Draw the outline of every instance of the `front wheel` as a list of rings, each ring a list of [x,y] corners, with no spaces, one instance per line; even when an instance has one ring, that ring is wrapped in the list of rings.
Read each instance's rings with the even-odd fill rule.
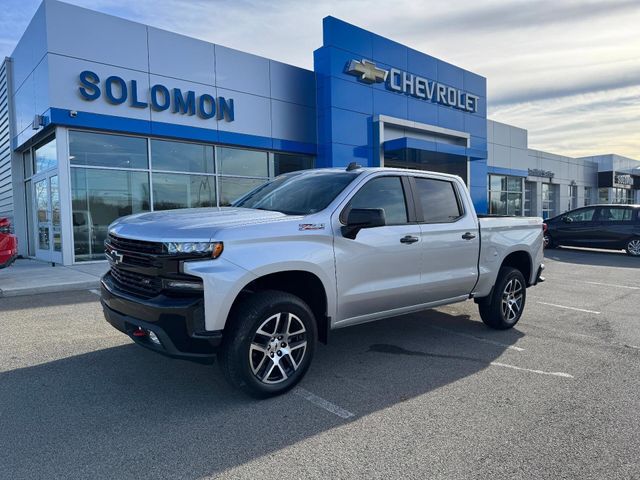
[[[553,239],[549,234],[545,234],[543,237],[543,245],[545,249],[552,249],[557,247],[557,245]]]
[[[257,398],[264,398],[281,394],[291,389],[302,379],[310,365],[315,349],[317,329],[313,313],[301,299],[289,293],[277,291],[261,291],[245,297],[231,315],[223,344],[218,356],[221,367],[226,378],[233,386]]]
[[[479,310],[482,321],[489,327],[502,330],[512,328],[520,319],[525,306],[526,298],[526,282],[523,275],[519,270],[509,267],[502,267],[499,272],[496,284],[490,297],[484,302],[479,304]]]
[[[628,255],[637,257],[640,256],[640,238],[634,238],[629,241],[625,249]]]

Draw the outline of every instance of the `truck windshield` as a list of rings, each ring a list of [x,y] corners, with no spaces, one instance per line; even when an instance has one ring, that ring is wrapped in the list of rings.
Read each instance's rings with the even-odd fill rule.
[[[360,172],[339,172],[333,171],[321,172],[317,171],[312,173],[299,172],[282,175],[250,192],[233,203],[231,206],[276,211],[291,215],[308,215],[322,210],[327,207],[346,186],[357,176]]]

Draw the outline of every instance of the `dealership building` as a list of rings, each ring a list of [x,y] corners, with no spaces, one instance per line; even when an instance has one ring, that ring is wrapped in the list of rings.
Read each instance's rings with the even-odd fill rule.
[[[364,166],[389,166],[460,174],[467,184],[478,212],[549,217],[589,203],[640,203],[640,161],[614,155],[574,158],[529,149],[526,130],[487,119],[486,78],[330,16],[323,20],[323,45],[315,51],[313,71],[52,0],[44,0],[13,52],[0,67],[0,217],[10,217],[19,238],[20,255],[66,264],[103,259],[103,244],[109,224],[118,217],[137,212],[175,208],[229,205],[235,198],[275,176],[300,169],[345,166],[354,161]]]

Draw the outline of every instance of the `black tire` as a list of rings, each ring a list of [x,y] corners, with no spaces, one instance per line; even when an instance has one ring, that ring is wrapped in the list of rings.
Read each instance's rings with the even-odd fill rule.
[[[496,284],[490,297],[483,302],[479,303],[479,311],[483,322],[491,328],[496,329],[503,330],[511,328],[516,325],[520,318],[524,309],[526,301],[526,282],[524,277],[519,270],[509,267],[502,267],[499,272]],[[510,286],[514,287],[511,294],[507,292]],[[503,299],[510,305],[505,307],[503,303]],[[515,288],[519,285],[520,290],[515,293]],[[513,315],[515,307],[519,306],[515,315]],[[521,297],[521,301],[516,300]]]
[[[545,249],[555,249],[557,246],[557,244],[549,234],[545,234],[543,238],[544,246]]]
[[[626,251],[628,255],[635,257],[640,257],[640,238],[635,237],[629,240],[626,245],[625,250]]]
[[[303,378],[311,363],[315,349],[317,334],[317,328],[314,316],[308,305],[299,298],[289,293],[277,291],[262,291],[244,297],[231,313],[218,358],[222,371],[231,385],[256,398],[265,398],[285,393],[292,388]],[[282,331],[290,327],[294,330],[290,332]]]

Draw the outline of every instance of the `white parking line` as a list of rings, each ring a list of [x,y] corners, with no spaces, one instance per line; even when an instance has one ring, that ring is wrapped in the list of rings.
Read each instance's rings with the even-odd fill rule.
[[[551,303],[543,302],[538,301],[537,303],[540,304],[566,309],[583,312],[588,313],[596,314],[600,314],[601,312],[573,307],[560,305]]]
[[[525,350],[523,348],[487,339],[469,334],[458,332],[454,330],[444,328],[432,325],[429,325],[429,327],[437,330],[467,338],[475,340],[486,343],[520,352]]]
[[[616,284],[604,283],[588,281],[586,281],[582,283],[585,283],[594,285],[605,286],[614,287],[628,289],[636,290],[640,290],[640,287],[622,285]]]
[[[567,378],[575,378],[571,375],[563,372],[547,372],[540,370],[529,369],[512,365],[495,362],[491,362],[490,365],[518,370],[525,371],[538,374],[545,375],[555,376]]]
[[[316,395],[301,387],[296,387],[293,392],[294,393],[299,396],[319,407],[344,419],[354,417],[354,414]]]

